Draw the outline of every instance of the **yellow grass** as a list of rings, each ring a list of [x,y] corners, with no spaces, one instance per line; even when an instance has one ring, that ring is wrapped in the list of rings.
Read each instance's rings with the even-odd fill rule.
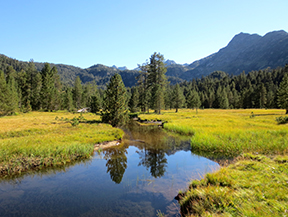
[[[122,138],[124,133],[121,129],[113,128],[110,125],[97,123],[101,117],[88,113],[82,116],[88,121],[79,124],[78,126],[72,126],[68,121],[61,121],[58,119],[71,119],[80,115],[63,112],[48,113],[40,112],[32,112],[27,114],[22,114],[15,116],[4,117],[0,118],[0,174],[12,173],[36,167],[46,166],[65,163],[78,158],[89,157],[93,151],[94,144],[106,141],[110,141]]]
[[[196,110],[180,109],[176,114],[174,110],[164,111],[161,115],[149,114],[144,114],[140,115],[140,119],[157,120],[163,120],[169,122],[164,124],[164,128],[181,134],[192,135],[191,140],[192,148],[196,151],[200,151],[218,153],[222,153],[225,155],[238,155],[244,152],[253,152],[277,154],[286,153],[288,149],[288,125],[278,125],[275,118],[285,114],[285,110],[273,109],[266,110],[262,109],[223,110],[214,109],[198,110],[198,114],[196,114]],[[252,111],[255,116],[251,117]]]

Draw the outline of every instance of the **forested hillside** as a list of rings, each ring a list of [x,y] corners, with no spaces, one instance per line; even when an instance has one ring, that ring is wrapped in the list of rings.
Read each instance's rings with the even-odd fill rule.
[[[95,81],[99,88],[105,88],[107,83],[113,74],[117,73],[120,74],[126,87],[131,87],[137,84],[137,80],[136,79],[139,74],[139,70],[127,70],[129,69],[121,70],[114,67],[109,67],[101,64],[97,64],[85,69],[69,65],[61,64],[56,64],[50,63],[49,65],[52,67],[56,67],[62,83],[72,86],[77,76],[79,76],[82,82],[85,83]],[[0,54],[0,70],[6,72],[8,66],[12,66],[16,71],[26,70],[28,66],[28,62],[19,61]],[[168,76],[168,80],[173,84],[185,81],[177,76]],[[41,71],[45,64],[46,63],[42,63],[34,62],[37,71]]]

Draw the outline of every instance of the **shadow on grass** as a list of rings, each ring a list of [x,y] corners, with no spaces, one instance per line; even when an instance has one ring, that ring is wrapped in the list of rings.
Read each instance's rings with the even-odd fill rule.
[[[85,123],[90,124],[94,124],[99,123],[97,124],[102,123],[104,123],[100,120],[87,120],[85,121],[81,121],[78,123]]]
[[[271,113],[273,114],[269,113],[267,114],[254,114],[254,116],[265,116],[278,115],[279,116],[281,114],[277,113]]]

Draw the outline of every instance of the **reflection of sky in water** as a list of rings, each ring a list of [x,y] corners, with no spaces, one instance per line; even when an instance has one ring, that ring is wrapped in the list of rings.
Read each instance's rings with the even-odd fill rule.
[[[0,216],[156,216],[157,210],[170,214],[177,212],[178,206],[174,198],[177,194],[179,190],[187,188],[190,180],[203,177],[205,173],[218,169],[218,164],[202,157],[197,156],[188,151],[178,151],[169,155],[165,154],[160,156],[164,158],[164,176],[155,178],[151,174],[150,167],[155,159],[146,158],[151,162],[144,161],[144,165],[139,165],[145,149],[127,145],[127,146],[119,150],[121,157],[120,161],[113,151],[108,152],[111,158],[105,158],[105,151],[101,154],[96,153],[92,160],[77,164],[73,167],[69,167],[66,171],[59,171],[54,174],[42,174],[40,173],[23,177],[19,182],[15,183],[4,181],[0,182]],[[110,164],[119,163],[120,169],[110,165],[111,170],[107,173],[108,168],[107,163],[110,159]],[[146,152],[151,154],[154,151],[150,148],[150,152]],[[117,178],[119,172],[123,175]],[[122,172],[123,166],[126,167]],[[113,177],[114,181],[110,178]]]

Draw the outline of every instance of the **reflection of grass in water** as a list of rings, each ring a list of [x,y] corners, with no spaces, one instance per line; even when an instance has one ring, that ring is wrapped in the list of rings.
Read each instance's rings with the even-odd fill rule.
[[[28,176],[32,178],[38,176],[53,176],[60,172],[64,172],[70,171],[68,170],[76,165],[83,164],[86,166],[91,164],[92,160],[92,158],[87,158],[85,159],[81,159],[70,162],[65,164],[52,167],[45,167],[40,170],[31,170],[27,171],[24,173],[18,173],[8,176],[3,176],[0,178],[0,182],[6,182],[12,184],[16,184],[20,183]]]
[[[100,117],[92,114],[84,114],[87,123],[81,123],[75,127],[68,123],[54,119],[59,116],[70,119],[75,115],[63,112],[48,113],[40,112],[33,112],[17,116],[3,117],[0,120],[0,138],[2,138],[0,145],[0,174],[12,174],[35,168],[40,169],[44,167],[65,164],[76,159],[89,157],[93,152],[94,144],[105,141],[109,141],[121,138],[123,134],[122,130],[114,128],[105,124],[89,124]]]

